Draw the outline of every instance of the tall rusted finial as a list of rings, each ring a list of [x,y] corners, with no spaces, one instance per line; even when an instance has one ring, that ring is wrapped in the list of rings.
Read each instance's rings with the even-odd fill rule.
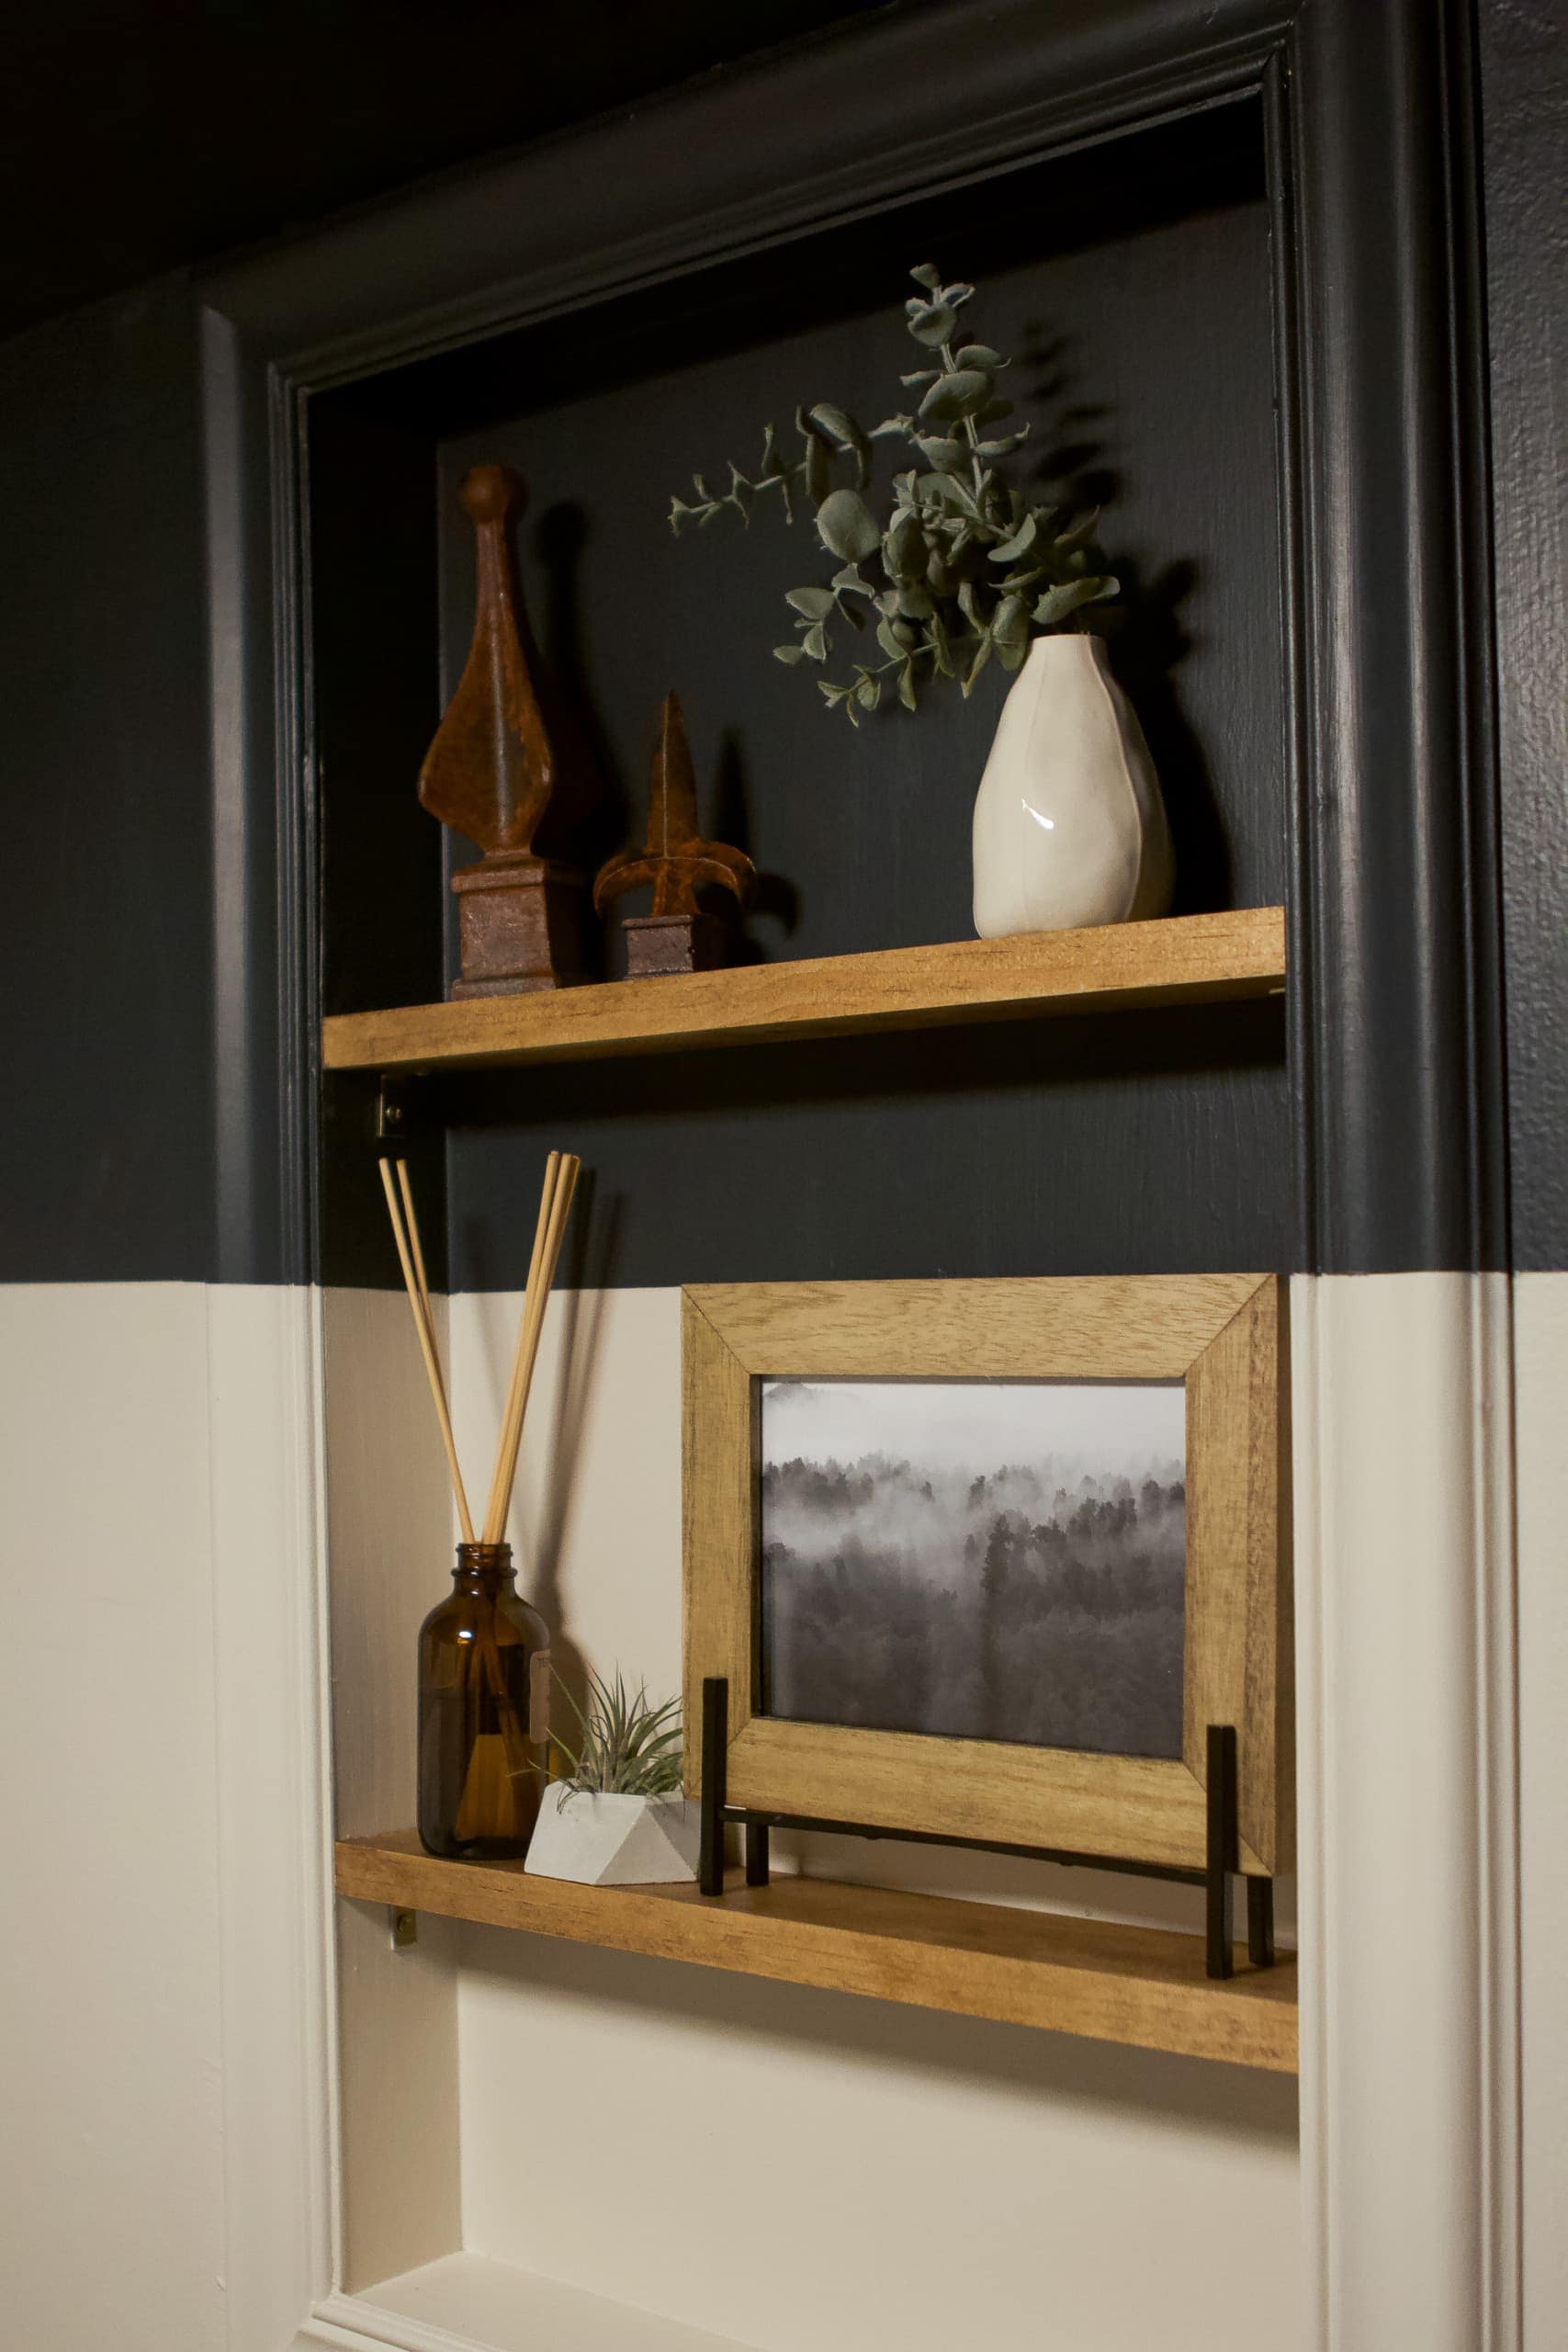
[[[716,967],[725,960],[728,925],[700,907],[696,891],[705,883],[728,888],[743,908],[752,896],[756,876],[750,859],[735,848],[703,839],[697,831],[694,768],[678,698],[672,691],[664,701],[650,773],[649,823],[643,850],[618,853],[599,870],[592,896],[600,913],[614,898],[634,888],[652,884],[653,899],[649,915],[622,919],[627,947],[628,977],[654,976]]]
[[[482,862],[455,873],[452,887],[459,900],[461,975],[450,992],[458,999],[563,986],[579,978],[581,896],[585,877],[536,854],[534,844],[559,782],[558,765],[524,652],[508,529],[525,503],[525,485],[512,469],[487,464],[468,471],[460,494],[476,533],[476,611],[470,649],[463,673],[419,774],[420,802],[440,821],[479,845]]]

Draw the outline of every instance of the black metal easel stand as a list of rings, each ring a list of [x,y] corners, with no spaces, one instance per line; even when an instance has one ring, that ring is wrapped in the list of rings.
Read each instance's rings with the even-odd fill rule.
[[[745,1875],[748,1887],[766,1886],[769,1877],[769,1831],[774,1826],[1021,1855],[1066,1866],[1099,1869],[1205,1887],[1207,1973],[1212,1979],[1227,1979],[1234,1973],[1232,1883],[1239,1864],[1236,1734],[1234,1725],[1209,1725],[1207,1731],[1207,1838],[1204,1867],[1175,1867],[987,1840],[881,1827],[859,1823],[728,1806],[727,1795],[728,1683],[726,1678],[706,1678],[703,1685],[700,1893],[710,1897],[723,1894],[725,1826],[733,1822],[745,1831]],[[1266,1877],[1247,1877],[1247,1953],[1254,1967],[1268,1968],[1274,1962],[1272,1881]]]

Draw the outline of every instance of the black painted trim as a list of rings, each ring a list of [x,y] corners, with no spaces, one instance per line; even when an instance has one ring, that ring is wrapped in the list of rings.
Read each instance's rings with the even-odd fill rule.
[[[1303,8],[1289,50],[1296,183],[1293,301],[1297,309],[1303,738],[1293,926],[1295,1052],[1312,1216],[1309,1263],[1324,1272],[1505,1266],[1507,1262],[1495,767],[1490,721],[1491,622],[1473,74],[1467,7],[1431,0],[1337,1]]]
[[[313,902],[308,678],[299,617],[308,549],[297,532],[311,391],[809,231],[812,226],[1262,87],[1274,130],[1280,351],[1294,664],[1294,1069],[1309,1267],[1336,1272],[1494,1266],[1507,1261],[1490,669],[1473,56],[1463,0],[1306,0],[1297,8],[1195,0],[1114,0],[1046,22],[1032,0],[1007,0],[987,12],[983,40],[966,6],[881,20],[423,195],[210,281],[206,297],[271,381],[273,660],[278,683],[276,771],[252,730],[246,811],[284,804],[276,850],[260,816],[246,834],[254,906],[269,857],[276,890],[285,1182],[273,1229],[258,1195],[248,1252],[236,1233],[232,1261],[306,1272],[314,1012],[302,911]],[[245,594],[260,518],[241,523],[216,485],[209,543],[215,587],[243,620],[249,659],[267,662],[265,598]],[[245,481],[257,471],[255,401],[243,401],[232,468]],[[256,978],[251,1051],[265,1059],[267,992]],[[247,1215],[239,1191],[220,1207],[226,1234]]]

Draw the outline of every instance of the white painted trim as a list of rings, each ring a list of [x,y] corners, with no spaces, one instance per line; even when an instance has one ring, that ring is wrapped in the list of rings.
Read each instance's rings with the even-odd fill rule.
[[[1510,1285],[1503,1276],[1301,1277],[1292,1282],[1300,1724],[1303,2189],[1318,2352],[1418,2343],[1421,2352],[1519,2352],[1518,1913]],[[213,1530],[218,1575],[219,1783],[226,1866],[222,1895],[231,2352],[337,2346],[339,2352],[465,2352],[466,2340],[336,2291],[337,2146],[332,2050],[333,1955],[325,1710],[319,1298],[311,1293],[212,1294]],[[276,1747],[276,1771],[256,1772],[255,1724]],[[245,1455],[229,1440],[238,1414],[248,1429]],[[279,2331],[271,2317],[290,2295],[293,2318]]]
[[[206,1291],[219,1842],[227,2352],[275,2352],[337,2276],[337,2128],[325,1618],[320,1293],[301,1287],[219,1285]]]
[[[1303,2163],[1315,2342],[1322,2352],[1420,2346],[1420,2352],[1518,2352],[1518,1926],[1509,1282],[1500,1275],[1409,1274],[1296,1279],[1292,1283],[1300,1738]]]
[[[354,2296],[333,2294],[322,2301],[297,2335],[288,2352],[305,2352],[305,2347],[321,2346],[344,2347],[344,2352],[385,2352],[388,2346],[394,2352],[477,2352],[473,2340],[402,2315],[390,2313]]]
[[[434,2323],[394,2312],[361,2297],[335,2294],[324,2299],[298,2332],[288,2352],[308,2352],[308,2347],[329,2346],[344,2352],[489,2352],[493,2344],[538,2346],[538,2352],[557,2352],[553,2329],[561,2324],[563,2304],[573,2346],[592,2343],[598,2352],[670,2351],[678,2345],[687,2352],[747,2352],[740,2340],[721,2336],[472,2256],[459,2256],[413,2275],[434,2281],[437,2304],[454,2290],[447,2281],[455,2269],[459,2284],[469,2267],[503,2284],[503,2315],[495,2319],[498,2334],[477,2338]]]
[[[739,2340],[483,2256],[460,2253],[442,2257],[355,2296],[337,2294],[324,2299],[296,2337],[296,2346],[317,2345],[391,2347],[391,2352],[749,2352]]]
[[[1568,2235],[1562,2223],[1568,2208],[1568,1983],[1562,1962],[1568,1944],[1568,1840],[1564,1837],[1564,1726],[1568,1722],[1568,1582],[1563,1574],[1563,1530],[1568,1511],[1568,1272],[1523,1273],[1515,1284],[1516,1402],[1518,1543],[1522,2100],[1524,2341],[1529,2352],[1557,2352],[1568,2307]]]

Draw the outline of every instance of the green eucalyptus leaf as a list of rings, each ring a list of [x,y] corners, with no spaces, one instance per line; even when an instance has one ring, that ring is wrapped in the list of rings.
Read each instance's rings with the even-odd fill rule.
[[[873,441],[882,438],[899,436],[908,437],[915,432],[915,422],[914,417],[902,413],[897,413],[881,421],[873,430],[870,437]]]
[[[912,711],[917,707],[913,661],[908,661],[904,664],[900,673],[898,685],[899,697],[905,707]]]
[[[842,698],[845,690],[833,683],[826,680],[818,680],[818,690],[824,695],[829,707],[835,707]]]
[[[951,677],[955,674],[951,639],[941,613],[934,611],[926,623],[926,639],[931,651],[935,668],[942,675]]]
[[[956,310],[946,303],[927,304],[912,299],[906,306],[908,333],[918,341],[928,347],[939,348],[947,342],[956,323]]]
[[[943,287],[941,290],[941,299],[944,303],[956,308],[964,304],[973,297],[975,289],[972,285],[963,282],[955,282]]]
[[[901,375],[900,380],[903,385],[908,386],[929,383],[935,380],[942,371],[939,368],[926,368]]]
[[[991,634],[998,645],[1026,642],[1030,632],[1030,617],[1028,603],[1022,596],[1010,594],[1003,597],[998,607],[991,625]]]
[[[1038,628],[1048,628],[1057,625],[1077,608],[1094,602],[1104,601],[1119,594],[1119,582],[1111,578],[1092,576],[1056,584],[1043,594],[1033,607],[1033,619]]]
[[[1005,457],[1018,448],[1028,436],[1028,426],[1026,425],[1015,433],[998,437],[981,440],[975,446],[975,455],[983,458]]]
[[[787,592],[785,601],[795,610],[811,621],[823,621],[834,608],[836,600],[831,589],[816,586],[808,586]]]
[[[869,478],[872,462],[872,452],[868,437],[849,413],[832,403],[819,401],[809,412],[810,419],[841,448],[853,454],[856,464],[858,487],[863,488]]]
[[[807,629],[802,640],[802,650],[807,659],[819,662],[826,658],[827,641],[825,628],[818,622]]]
[[[864,435],[847,412],[832,403],[824,401],[814,404],[808,413],[808,423],[818,427],[841,448],[852,448],[864,442]]]
[[[903,582],[897,588],[897,610],[901,617],[918,619],[928,618],[934,609],[933,600],[929,591],[921,584]]]
[[[881,532],[869,507],[856,491],[840,489],[831,492],[818,505],[816,520],[818,533],[829,551],[843,560],[859,561],[877,552],[881,543]]]
[[[992,379],[984,370],[956,370],[939,377],[921,399],[919,414],[934,422],[948,424],[976,414],[992,398]]]
[[[909,273],[912,279],[934,293],[940,291],[942,283],[940,272],[930,263],[914,266]]]
[[[979,368],[994,370],[1011,364],[999,354],[989,346],[976,343],[964,345],[955,353],[955,365],[961,368]]]
[[[883,540],[884,563],[890,577],[896,579],[915,579],[923,571],[926,558],[925,537],[918,515],[906,507],[897,513]]]
[[[968,464],[969,451],[966,444],[956,440],[919,437],[918,445],[928,464],[934,471],[944,475],[957,472]]]
[[[910,646],[899,633],[897,624],[885,615],[878,624],[876,634],[878,642],[892,660],[901,660],[910,650]]]
[[[830,584],[833,591],[840,595],[851,593],[858,593],[869,596],[873,592],[870,584],[863,578],[855,565],[852,563],[845,565],[834,575]]]
[[[1029,553],[1034,547],[1039,535],[1039,526],[1034,516],[1031,514],[1013,535],[991,549],[990,560],[994,562],[1010,562]]]
[[[863,675],[855,689],[856,699],[862,707],[868,710],[875,708],[879,703],[881,692],[881,680],[873,674]]]
[[[978,647],[971,665],[963,682],[962,692],[964,698],[968,698],[992,651],[992,640],[989,632],[982,632]]]
[[[776,646],[773,650],[774,658],[789,666],[796,666],[804,659],[804,650],[800,644],[793,643]]]
[[[830,487],[830,460],[829,449],[825,442],[814,435],[807,439],[805,460],[805,481],[807,494],[814,505],[819,506],[829,494]]]
[[[982,426],[1001,421],[1013,413],[1013,402],[1003,399],[993,399],[978,413],[976,419],[976,424]]]

